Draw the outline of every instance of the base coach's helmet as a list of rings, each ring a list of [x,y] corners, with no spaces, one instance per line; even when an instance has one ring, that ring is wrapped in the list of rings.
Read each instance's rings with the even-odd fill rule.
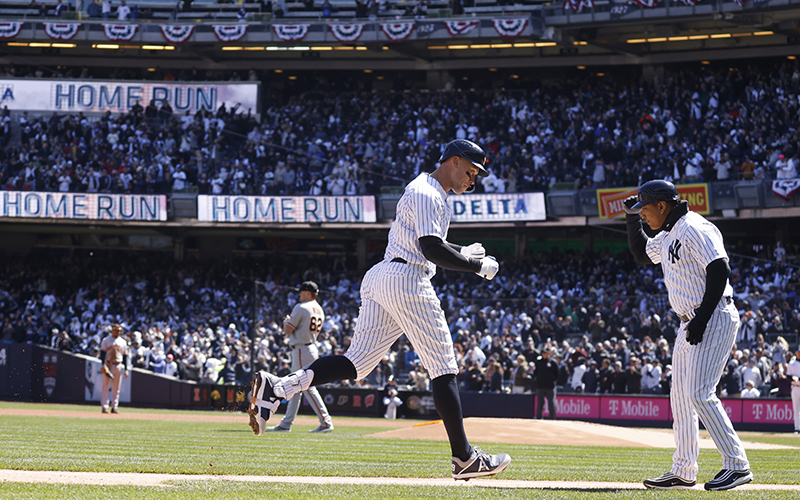
[[[678,192],[674,184],[665,180],[651,180],[640,186],[638,193],[638,202],[631,208],[639,209],[648,204],[661,201],[679,201],[680,199]]]
[[[469,161],[479,169],[478,175],[486,178],[489,174],[485,167],[487,160],[486,154],[482,148],[473,142],[463,139],[455,139],[446,145],[444,150],[438,161],[441,163],[453,156],[459,156]]]

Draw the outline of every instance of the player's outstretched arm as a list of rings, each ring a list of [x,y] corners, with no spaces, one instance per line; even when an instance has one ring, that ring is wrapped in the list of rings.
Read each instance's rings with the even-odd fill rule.
[[[642,227],[640,215],[640,210],[636,210],[631,207],[637,202],[637,197],[633,196],[626,199],[623,204],[626,214],[626,227],[629,246],[635,260],[638,264],[645,265],[652,265],[653,263],[646,253],[646,244],[648,237],[644,232]]]
[[[453,247],[456,246],[443,241],[442,239],[436,236],[424,236],[419,238],[419,242],[421,246],[422,252],[426,259],[438,266],[445,269],[478,273],[481,269],[481,263],[480,259],[465,256],[462,252]]]

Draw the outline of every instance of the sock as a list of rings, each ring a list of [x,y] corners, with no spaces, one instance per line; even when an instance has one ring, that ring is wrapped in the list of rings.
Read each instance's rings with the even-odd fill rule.
[[[432,390],[436,409],[442,419],[450,441],[452,456],[464,461],[468,460],[472,453],[472,448],[469,444],[463,426],[463,416],[460,398],[456,381],[456,375],[450,374],[432,379]]]
[[[299,370],[281,379],[273,388],[275,395],[284,399],[290,399],[296,394],[302,391],[306,391],[311,385],[320,385],[335,381],[356,378],[356,369],[350,360],[343,356],[328,356],[318,359],[307,368]]]

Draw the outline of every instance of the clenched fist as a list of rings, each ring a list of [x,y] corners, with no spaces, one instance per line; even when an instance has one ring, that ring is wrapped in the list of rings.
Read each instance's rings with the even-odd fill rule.
[[[492,280],[497,273],[499,269],[499,265],[495,258],[491,256],[488,256],[481,259],[481,270],[477,274],[482,277],[488,280]]]

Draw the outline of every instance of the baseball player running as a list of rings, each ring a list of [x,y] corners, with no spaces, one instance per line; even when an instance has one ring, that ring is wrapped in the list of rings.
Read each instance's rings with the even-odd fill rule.
[[[674,346],[672,386],[670,399],[674,422],[673,426],[676,445],[671,471],[657,478],[644,480],[644,487],[662,489],[686,489],[696,485],[699,430],[698,414],[723,457],[722,470],[704,486],[706,490],[727,490],[751,481],[753,477],[744,448],[715,392],[739,328],[740,320],[732,299],[732,288],[728,282],[730,270],[722,236],[718,228],[698,214],[689,211],[687,202],[680,200],[676,187],[669,181],[652,180],[639,187],[638,196],[625,199],[626,222],[629,246],[637,264],[661,264],[670,304],[681,320],[680,330]],[[649,239],[643,230],[642,221],[659,234]]]
[[[360,313],[350,346],[344,356],[329,356],[318,359],[310,366],[282,378],[263,372],[257,374],[252,384],[252,395],[249,410],[251,427],[256,435],[261,435],[266,422],[277,409],[282,398],[289,398],[312,386],[345,379],[362,379],[370,373],[401,335],[406,334],[431,376],[434,402],[448,434],[452,452],[452,477],[457,480],[496,474],[506,468],[512,459],[508,454],[490,455],[470,445],[464,431],[462,410],[456,380],[458,369],[451,338],[445,316],[431,282],[437,265],[446,269],[472,272],[491,280],[498,272],[498,262],[486,255],[483,246],[478,243],[463,247],[446,242],[451,213],[447,200],[447,192],[463,193],[473,186],[477,176],[487,176],[485,151],[470,141],[457,139],[447,144],[433,173],[424,173],[408,184],[397,206],[396,217],[391,227],[384,259],[368,271],[362,280]]]
[[[110,413],[118,413],[120,391],[123,372],[126,379],[129,374],[128,363],[128,343],[120,337],[122,330],[120,324],[114,324],[111,329],[111,334],[102,339],[99,349],[103,375],[101,387],[101,397],[102,413]],[[111,401],[109,405],[109,387],[112,391]]]
[[[316,300],[319,292],[317,284],[311,281],[301,283],[299,290],[299,302],[293,309],[291,316],[287,317],[284,322],[284,332],[292,349],[291,370],[296,371],[307,367],[320,356],[316,344],[316,338],[321,329],[324,322],[325,316],[321,306]],[[331,432],[334,428],[326,407],[316,387],[309,387],[305,393],[309,398],[313,409],[319,419],[321,425],[309,432]],[[275,432],[286,432],[291,431],[291,427],[300,407],[302,393],[298,392],[289,400],[284,417],[279,424],[266,430]]]

